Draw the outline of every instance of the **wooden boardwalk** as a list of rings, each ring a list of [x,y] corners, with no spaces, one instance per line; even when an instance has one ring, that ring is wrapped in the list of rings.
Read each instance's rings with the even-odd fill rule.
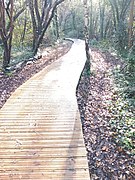
[[[83,139],[82,130],[77,105],[75,93],[77,82],[78,84],[79,77],[85,63],[84,41],[77,40],[73,45],[72,49],[64,56],[34,76],[16,90],[9,99],[0,111],[0,180],[20,180],[18,179],[32,180],[90,180],[85,147]]]

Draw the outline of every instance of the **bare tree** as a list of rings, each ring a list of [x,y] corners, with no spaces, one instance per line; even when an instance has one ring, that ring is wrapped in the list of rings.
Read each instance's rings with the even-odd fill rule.
[[[114,25],[117,30],[117,26],[119,25],[120,21],[125,19],[126,14],[131,1],[132,0],[120,0],[122,1],[116,0],[109,0],[112,10],[114,19]]]
[[[116,42],[117,40],[117,47],[119,50],[123,50],[127,44],[127,35],[126,26],[125,22],[127,14],[131,0],[109,0],[113,14],[113,18],[115,30],[115,34],[117,39]]]
[[[4,69],[9,65],[11,56],[12,39],[13,35],[14,23],[15,21],[19,16],[25,9],[24,5],[14,16],[14,0],[10,0],[6,1],[4,0],[0,0],[0,37],[1,37],[4,50],[3,57],[3,67]]]
[[[40,44],[41,44],[42,41],[45,33],[48,27],[49,26],[52,19],[54,17],[55,11],[58,5],[64,1],[65,0],[38,0],[40,1],[34,0],[29,0],[29,7],[32,21],[33,29],[33,50],[34,54],[36,54]]]

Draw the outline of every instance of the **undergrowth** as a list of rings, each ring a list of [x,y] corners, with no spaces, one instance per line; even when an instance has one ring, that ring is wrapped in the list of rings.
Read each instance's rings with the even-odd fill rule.
[[[23,61],[32,57],[33,57],[33,52],[32,52],[30,47],[22,47],[20,46],[18,47],[15,46],[13,47],[12,48],[11,58],[10,65],[13,65]],[[2,66],[3,52],[2,46],[0,46],[0,67]]]
[[[128,153],[135,154],[135,51],[132,49],[133,50],[129,51],[127,58],[124,59],[125,63],[125,65],[123,69],[119,68],[117,68],[114,74],[115,81],[115,85],[117,89],[116,92],[118,92],[118,93],[115,99],[112,103],[112,104],[111,108],[113,112],[115,112],[111,122],[112,129],[114,128],[116,135],[115,141],[125,149],[126,149]]]
[[[33,56],[33,52],[32,52],[30,47],[22,47],[24,48],[20,47],[15,47],[13,48],[12,49],[12,53],[11,60],[10,64],[13,65],[11,64],[16,64],[27,59],[31,58]]]
[[[114,49],[109,42],[103,41],[98,44],[94,45],[94,47],[96,47],[103,51],[108,51],[113,55],[116,57],[119,57],[120,61],[124,61],[121,63],[125,65],[121,67],[119,65],[114,69],[112,77],[114,80],[114,91],[113,95],[112,100],[108,108],[109,108],[110,113],[112,114],[110,122],[110,126],[112,131],[113,131],[113,139],[117,145],[121,147],[129,154],[135,154],[135,46],[132,47],[129,51],[125,50],[124,50],[120,52]]]

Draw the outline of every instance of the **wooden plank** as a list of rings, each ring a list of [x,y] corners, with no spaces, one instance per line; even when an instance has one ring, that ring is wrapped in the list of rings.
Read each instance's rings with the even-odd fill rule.
[[[25,173],[23,172],[20,173],[20,172],[13,170],[15,171],[7,172],[0,174],[0,178],[3,180],[4,179],[11,179],[13,178],[15,180],[23,179],[30,180],[36,180],[40,179],[47,180],[73,180],[71,179],[76,180],[88,180],[88,177],[86,175],[86,170],[84,169],[80,169],[76,170],[72,171],[73,170],[57,171],[59,170],[52,171],[48,172],[50,171],[33,172],[33,170],[27,172],[27,170]]]
[[[58,148],[54,149],[57,151],[50,151],[50,148],[38,149],[34,149],[36,150],[32,149],[27,150],[19,149],[5,149],[4,151],[4,155],[2,151],[0,151],[0,155],[1,159],[8,159],[13,158],[11,159],[15,158],[15,153],[16,155],[16,159],[22,159],[27,156],[29,158],[37,156],[40,154],[40,157],[43,158],[48,157],[46,158],[51,157],[56,157],[54,158],[59,157],[59,158],[66,157],[84,157],[86,156],[85,149],[84,147],[81,147],[76,150],[76,148],[70,148],[69,152],[68,150],[67,152],[67,148]]]
[[[85,62],[84,44],[82,41],[77,41],[81,44],[79,51],[83,51],[83,55],[76,59],[76,53],[74,56],[74,51],[66,55],[64,59],[61,59],[46,68],[34,76],[15,91],[0,111],[0,180],[17,180],[21,179],[32,180],[88,180],[90,179],[85,147],[82,132],[82,128],[78,111],[75,93],[77,83]],[[76,48],[75,44],[74,48]]]

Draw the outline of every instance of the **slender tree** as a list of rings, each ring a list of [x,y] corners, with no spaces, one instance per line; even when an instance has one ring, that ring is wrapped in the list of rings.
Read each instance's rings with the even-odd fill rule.
[[[57,7],[54,14],[54,21],[53,19],[54,25],[54,33],[56,37],[56,39],[59,39],[59,25],[58,18]]]
[[[10,62],[11,47],[12,43],[13,26],[13,7],[14,5],[13,0],[11,0],[6,3],[5,2],[4,0],[0,0],[0,36],[1,36],[4,49],[3,62],[3,68],[6,68],[7,66]],[[9,27],[7,31],[6,25],[6,21],[7,17],[9,20]]]
[[[104,27],[105,13],[105,2],[103,1],[99,1],[99,5],[100,15],[100,39],[103,39],[104,37]]]
[[[19,16],[25,9],[25,6],[23,6],[15,15],[14,12],[14,0],[10,0],[6,1],[4,0],[0,0],[0,37],[1,37],[4,50],[3,57],[3,67],[5,70],[8,65],[9,65],[11,57],[12,40],[13,35],[14,23],[15,21]],[[23,4],[26,5],[26,2]]]
[[[94,34],[93,33],[94,29],[93,31],[94,28],[93,25],[94,27],[93,18],[93,2],[94,1],[90,0],[90,32],[89,30],[90,34],[90,39],[92,39]]]
[[[125,22],[127,14],[131,0],[109,0],[109,4],[110,3],[113,14],[113,18],[115,30],[115,35],[117,39],[117,46],[119,50],[123,50],[127,44],[127,37],[126,24]]]
[[[134,0],[131,0],[130,8],[130,12],[129,23],[129,28],[128,29],[129,33],[128,42],[128,46],[130,49],[133,45],[133,27],[134,15],[134,11],[135,7],[134,6]]]
[[[84,27],[85,39],[85,43],[86,57],[86,65],[87,73],[90,72],[90,59],[89,44],[89,13],[88,4],[88,0],[84,0],[83,3],[84,3],[85,13],[85,23]]]
[[[20,39],[20,43],[23,44],[25,37],[27,25],[27,11],[25,11],[24,20],[23,29]]]

